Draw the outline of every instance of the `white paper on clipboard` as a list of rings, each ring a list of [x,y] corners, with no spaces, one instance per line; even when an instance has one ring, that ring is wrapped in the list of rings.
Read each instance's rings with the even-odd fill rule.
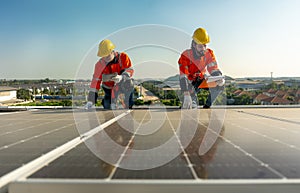
[[[225,79],[225,76],[209,76],[206,81],[208,82],[206,83],[213,82],[220,80]]]

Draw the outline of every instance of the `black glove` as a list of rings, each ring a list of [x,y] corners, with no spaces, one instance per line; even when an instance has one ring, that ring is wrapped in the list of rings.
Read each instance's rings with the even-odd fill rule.
[[[97,101],[98,95],[98,93],[91,91],[90,90],[88,97],[88,101],[91,101],[94,105]]]
[[[211,72],[211,76],[221,76],[222,75],[221,71],[217,70],[218,71],[214,71],[212,74]]]
[[[201,77],[197,77],[195,81],[194,79],[191,84],[192,84],[195,89],[199,89],[198,88],[203,81],[204,79],[199,78]]]

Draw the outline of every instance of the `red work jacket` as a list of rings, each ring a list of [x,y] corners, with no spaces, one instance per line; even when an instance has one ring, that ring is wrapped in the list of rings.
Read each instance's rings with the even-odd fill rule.
[[[197,59],[194,58],[192,49],[188,49],[183,52],[180,57],[178,61],[180,73],[180,75],[186,75],[189,80],[195,80],[199,75],[201,79],[202,79],[207,70],[208,71],[210,75],[212,73],[219,70],[214,53],[211,49],[206,49],[204,54],[205,55]]]
[[[104,82],[102,81],[103,75],[112,75],[116,73],[119,75],[123,75],[125,74],[130,77],[132,77],[134,70],[131,68],[132,66],[131,62],[127,54],[123,53],[115,52],[115,57],[112,61],[107,64],[106,63],[102,57],[95,65],[93,77],[90,87],[91,90],[97,92],[100,88],[102,82],[102,86],[106,88],[111,89],[114,87],[114,81],[110,81]]]
[[[200,77],[200,79],[204,79],[204,75],[208,70],[209,74],[211,74],[216,71],[220,71],[218,67],[216,59],[214,54],[212,50],[210,49],[206,49],[203,56],[197,59],[194,57],[192,49],[188,49],[183,52],[180,57],[178,61],[180,73],[180,77],[185,76],[191,81],[196,80],[197,77]],[[216,85],[215,81],[209,84],[205,81],[203,81],[199,88],[202,88],[215,87]]]

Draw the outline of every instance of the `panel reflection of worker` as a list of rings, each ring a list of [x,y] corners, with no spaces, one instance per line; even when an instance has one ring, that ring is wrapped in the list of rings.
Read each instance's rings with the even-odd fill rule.
[[[199,28],[194,31],[192,43],[191,48],[184,51],[181,55],[178,62],[179,66],[180,74],[180,87],[184,94],[184,99],[182,109],[197,108],[198,104],[197,93],[202,89],[208,90],[209,94],[205,104],[204,104],[203,108],[210,108],[212,104],[220,93],[224,90],[225,79],[221,76],[222,74],[218,67],[216,59],[214,54],[211,49],[207,48],[207,44],[210,42],[210,38],[207,32],[204,28]],[[216,81],[209,83],[206,82],[208,76],[218,76],[221,78]]]
[[[125,98],[123,100],[124,104],[122,104],[124,108],[132,108],[133,104],[133,91],[134,87],[132,78],[134,71],[132,68],[131,60],[126,53],[114,51],[115,46],[110,40],[106,39],[100,42],[97,56],[101,57],[99,61],[96,63],[88,97],[88,101],[84,108],[89,109],[97,102],[99,88],[101,84],[105,94],[102,104],[105,109],[115,109],[118,96],[121,92]]]

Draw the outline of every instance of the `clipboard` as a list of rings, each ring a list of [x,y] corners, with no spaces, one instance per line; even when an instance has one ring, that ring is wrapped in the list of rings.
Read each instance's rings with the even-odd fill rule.
[[[225,79],[225,76],[209,76],[206,80],[207,83],[214,82],[220,80]]]

